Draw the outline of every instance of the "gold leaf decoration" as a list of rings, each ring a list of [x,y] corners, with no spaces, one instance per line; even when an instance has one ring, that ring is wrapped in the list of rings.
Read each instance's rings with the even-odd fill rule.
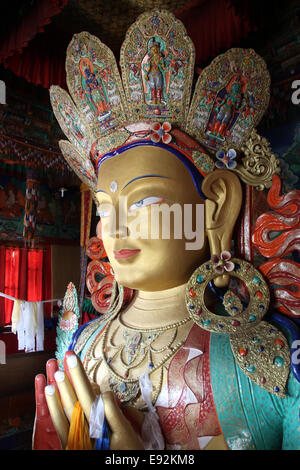
[[[230,335],[230,340],[232,351],[239,366],[247,376],[259,386],[271,393],[281,397],[285,397],[285,388],[290,369],[290,351],[285,337],[279,330],[269,323],[262,321],[253,328],[243,330],[242,334]]]
[[[271,187],[273,175],[280,173],[279,160],[272,151],[269,143],[267,139],[261,136],[253,129],[249,138],[246,142],[246,144],[241,148],[245,156],[241,160],[241,161],[234,170],[239,176],[243,182],[252,186],[255,186],[257,190],[261,190]]]

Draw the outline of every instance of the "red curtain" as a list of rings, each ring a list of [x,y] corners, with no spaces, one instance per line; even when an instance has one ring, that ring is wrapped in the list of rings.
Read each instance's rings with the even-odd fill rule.
[[[44,249],[43,266],[43,300],[48,300],[52,298],[52,275],[51,246],[49,246]],[[52,317],[52,307],[53,307],[52,303],[44,303],[44,316],[48,318]]]
[[[266,3],[258,0],[248,0],[244,2],[236,0],[191,0],[175,11],[175,16],[182,21],[195,45],[196,55],[196,64],[201,67],[220,53],[231,47],[238,45],[241,40],[247,37],[250,31],[255,30],[268,19]],[[32,31],[26,27],[19,28],[18,35],[9,36],[0,50],[0,62],[4,60],[4,65],[17,75],[23,77],[28,81],[48,89],[53,84],[66,88],[65,67],[65,57],[67,46],[71,38],[69,34],[60,31],[58,38],[48,36],[47,32],[39,36],[35,27]],[[61,0],[61,5],[58,1],[54,2],[55,14],[59,13],[59,9],[63,7],[67,0]],[[47,20],[41,8],[37,24]],[[25,36],[29,34],[31,39],[29,46],[25,47],[28,42]],[[45,4],[45,0],[40,2]],[[258,9],[260,13],[258,18]]]
[[[42,298],[43,294],[43,250],[35,250],[33,249],[28,251],[28,257],[27,280],[27,301],[37,301],[46,300]]]
[[[0,63],[2,63],[15,74],[24,78],[28,81],[48,89],[51,85],[55,84],[64,87],[66,86],[65,77],[65,50],[69,41],[66,44],[60,51],[60,44],[55,43],[55,38],[49,38],[46,33],[38,34],[44,31],[44,27],[50,23],[53,17],[59,14],[67,4],[69,0],[38,0],[22,19],[6,36],[0,44]]]
[[[46,38],[41,37],[33,40],[29,47],[25,49],[20,53],[16,52],[13,56],[6,59],[4,66],[12,71],[16,75],[24,78],[29,82],[43,87],[48,89],[53,84],[66,88],[65,57],[65,53],[67,46],[67,42],[61,50],[57,49],[46,42],[49,41],[48,35]]]
[[[0,292],[4,293],[5,289],[5,251],[6,251],[4,246],[0,246]],[[5,299],[2,297],[0,297],[0,324],[1,326],[4,322],[5,303]]]
[[[0,252],[1,273],[0,278],[0,291],[17,299],[32,301],[37,301],[46,300],[51,298],[51,257],[50,246],[47,250],[28,249],[13,247],[1,247]],[[10,324],[12,311],[14,301],[0,297],[0,326]],[[44,316],[51,316],[51,304],[45,304]]]
[[[5,258],[5,288],[4,293],[13,297],[19,298],[19,270],[20,252],[20,248],[7,248]],[[11,300],[5,299],[4,322],[6,324],[10,323],[11,315],[12,311],[14,302]]]
[[[243,11],[243,15],[239,15],[228,0],[192,0],[175,12],[176,16],[183,22],[195,46],[196,56],[196,63],[201,64],[217,56],[220,52],[224,51],[244,38],[249,34],[250,30],[255,29],[255,25],[250,24],[247,10]]]
[[[0,45],[0,62],[11,56],[16,52],[21,52],[22,49],[27,47],[29,43],[39,32],[43,32],[46,25],[50,23],[52,17],[60,13],[67,3],[68,0],[38,0],[32,8],[22,19],[20,23],[16,23],[16,25],[5,38]]]

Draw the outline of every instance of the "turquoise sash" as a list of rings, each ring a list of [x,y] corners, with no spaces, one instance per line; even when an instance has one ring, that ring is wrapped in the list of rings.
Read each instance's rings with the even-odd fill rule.
[[[242,371],[236,363],[231,349],[228,335],[213,333],[211,337],[210,346],[210,356],[211,378],[214,400],[220,425],[228,446],[231,450],[238,449],[269,450],[280,449],[295,450],[300,448],[300,421],[299,417],[300,403],[300,385],[292,375],[290,376],[286,396],[281,398],[269,393],[250,380]]]

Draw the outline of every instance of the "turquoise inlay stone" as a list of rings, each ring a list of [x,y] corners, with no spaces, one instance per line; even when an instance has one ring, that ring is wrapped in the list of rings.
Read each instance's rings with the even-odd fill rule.
[[[211,322],[211,320],[206,320],[201,323],[205,326],[208,326]]]
[[[261,280],[258,276],[254,276],[252,280],[253,282],[259,285],[260,283],[261,285]]]
[[[200,284],[201,283],[203,283],[205,278],[204,277],[203,275],[198,275],[196,279],[196,282]]]
[[[253,340],[254,343],[258,343],[262,340],[260,338],[256,337],[254,337]]]
[[[284,359],[280,356],[276,356],[274,359],[273,363],[279,367],[282,367],[284,364]]]
[[[251,373],[255,372],[256,369],[254,365],[248,365],[244,368],[249,372]]]
[[[122,382],[124,383],[121,383],[120,388],[121,392],[125,392],[125,391],[127,387],[126,388],[126,383]]]
[[[256,316],[253,314],[252,313],[249,317],[249,322],[251,323],[255,321],[256,320]]]

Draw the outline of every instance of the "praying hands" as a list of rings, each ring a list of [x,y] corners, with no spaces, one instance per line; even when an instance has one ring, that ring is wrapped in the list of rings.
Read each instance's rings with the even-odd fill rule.
[[[72,351],[68,351],[65,356],[64,365],[65,372],[59,370],[56,359],[49,360],[46,367],[47,371],[47,378],[40,373],[36,378],[35,383],[36,405],[36,416],[33,437],[33,449],[65,449],[69,450],[82,449],[93,449],[95,444],[89,433],[91,420],[96,421],[95,411],[99,410],[97,406],[100,389],[98,385],[90,383],[79,358]],[[105,419],[108,424],[109,450],[139,450],[143,449],[142,441],[139,435],[134,429],[129,419],[136,423],[141,422],[144,416],[138,410],[126,407],[126,417],[121,409],[113,392],[106,392],[100,395],[103,402]]]

